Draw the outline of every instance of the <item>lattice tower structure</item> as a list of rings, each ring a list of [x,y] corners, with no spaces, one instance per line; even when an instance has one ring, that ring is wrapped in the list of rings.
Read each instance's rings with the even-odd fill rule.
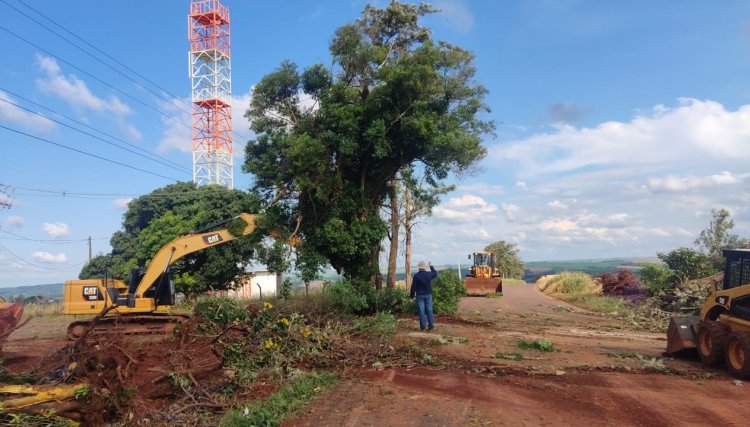
[[[189,56],[190,74],[192,86],[192,130],[193,180],[198,186],[216,184],[233,189],[232,125],[231,92],[230,29],[230,18],[229,9],[218,0],[191,0],[188,20],[190,51]]]

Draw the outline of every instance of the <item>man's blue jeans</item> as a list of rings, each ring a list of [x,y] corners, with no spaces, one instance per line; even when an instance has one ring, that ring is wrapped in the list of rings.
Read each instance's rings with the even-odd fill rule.
[[[431,294],[426,295],[416,295],[416,303],[418,311],[420,330],[425,330],[425,314],[427,318],[427,325],[429,330],[432,330],[434,327],[433,306]]]

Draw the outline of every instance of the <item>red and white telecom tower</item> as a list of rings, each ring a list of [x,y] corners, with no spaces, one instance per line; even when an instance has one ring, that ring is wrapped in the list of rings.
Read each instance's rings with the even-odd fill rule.
[[[188,22],[190,49],[189,61],[192,86],[192,129],[193,181],[198,185],[218,184],[233,189],[232,128],[231,91],[230,37],[230,18],[228,8],[221,4],[220,0],[191,0]]]

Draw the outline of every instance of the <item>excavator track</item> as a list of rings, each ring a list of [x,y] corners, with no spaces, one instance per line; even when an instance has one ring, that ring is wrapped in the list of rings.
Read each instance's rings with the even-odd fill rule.
[[[166,314],[132,314],[128,315],[108,316],[89,320],[72,322],[68,327],[68,338],[72,340],[79,339],[84,335],[89,336],[98,336],[107,335],[111,336],[128,335],[167,335],[172,333],[179,324],[186,322],[190,317],[186,315]]]

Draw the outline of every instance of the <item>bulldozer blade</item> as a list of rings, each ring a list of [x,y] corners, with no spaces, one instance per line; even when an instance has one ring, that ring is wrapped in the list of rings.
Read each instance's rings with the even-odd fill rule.
[[[699,316],[676,316],[671,318],[667,332],[667,348],[665,354],[672,355],[682,351],[696,348],[696,343],[697,337],[696,332],[696,328],[700,322]]]
[[[502,279],[498,277],[486,278],[467,277],[464,282],[465,287],[468,295],[484,295],[502,292]]]

